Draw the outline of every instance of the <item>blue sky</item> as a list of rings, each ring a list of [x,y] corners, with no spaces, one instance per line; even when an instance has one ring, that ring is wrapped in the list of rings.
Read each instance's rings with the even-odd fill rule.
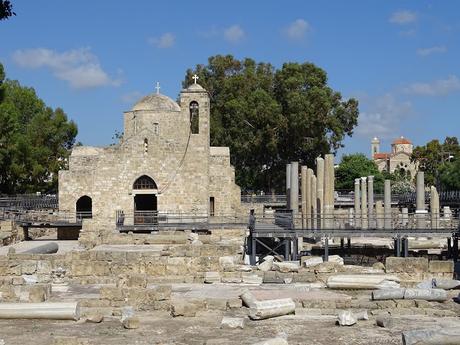
[[[421,145],[432,139],[460,135],[460,16],[460,1],[234,1],[230,2],[210,1],[36,1],[12,0],[17,17],[0,22],[0,61],[5,65],[7,76],[35,89],[39,96],[51,107],[61,106],[79,126],[78,140],[87,145],[106,145],[111,143],[114,132],[122,129],[122,112],[130,109],[133,103],[143,95],[154,92],[155,82],[160,81],[161,92],[173,98],[179,93],[185,70],[198,64],[205,64],[210,55],[231,54],[239,58],[250,57],[258,61],[270,62],[279,68],[286,61],[313,62],[327,71],[330,85],[347,97],[357,97],[360,102],[360,119],[353,137],[345,140],[345,148],[339,153],[370,152],[370,139],[375,135],[382,139],[382,151],[388,150],[392,139],[404,135],[416,145]]]

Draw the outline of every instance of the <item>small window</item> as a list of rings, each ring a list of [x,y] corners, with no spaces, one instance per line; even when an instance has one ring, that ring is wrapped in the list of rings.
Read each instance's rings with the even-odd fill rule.
[[[137,190],[150,189],[157,189],[157,186],[153,179],[148,176],[144,175],[143,175],[136,180],[133,185],[133,189]]]
[[[199,107],[198,102],[194,101],[190,103],[190,126],[191,134],[199,134]]]
[[[159,135],[159,124],[157,123],[153,123],[153,132],[155,135]]]
[[[215,201],[214,197],[210,197],[210,205],[209,203],[210,211],[210,215],[212,218],[215,214]]]

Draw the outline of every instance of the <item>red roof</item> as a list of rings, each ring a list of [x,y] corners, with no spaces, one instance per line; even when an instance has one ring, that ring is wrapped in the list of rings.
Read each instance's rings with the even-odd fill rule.
[[[413,143],[409,140],[403,137],[400,137],[402,138],[395,139],[392,144],[392,145],[399,144],[411,144]]]
[[[390,155],[389,153],[375,153],[374,155],[374,159],[388,159]]]

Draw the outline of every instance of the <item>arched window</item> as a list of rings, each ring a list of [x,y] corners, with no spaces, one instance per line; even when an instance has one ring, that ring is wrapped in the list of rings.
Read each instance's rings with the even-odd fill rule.
[[[133,185],[133,189],[139,190],[152,189],[157,189],[157,186],[153,179],[146,175],[143,175],[136,180]]]
[[[192,134],[198,134],[199,132],[199,106],[197,102],[193,100],[190,104],[190,129]]]
[[[92,218],[92,200],[89,196],[85,195],[84,195],[77,200],[76,205],[76,211],[77,219],[90,218]]]

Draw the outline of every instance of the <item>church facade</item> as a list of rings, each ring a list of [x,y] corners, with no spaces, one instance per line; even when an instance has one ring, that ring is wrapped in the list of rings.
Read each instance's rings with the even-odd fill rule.
[[[415,177],[417,170],[417,163],[411,162],[410,158],[413,151],[413,145],[411,141],[402,136],[394,140],[391,145],[391,152],[380,152],[380,140],[375,137],[371,142],[371,157],[378,167],[380,171],[386,171],[392,173],[396,171],[403,173],[412,178]]]
[[[195,83],[181,91],[179,104],[170,98],[158,92],[147,96],[138,101],[131,110],[124,113],[124,132],[119,144],[102,148],[85,146],[75,147],[70,156],[68,170],[59,171],[59,207],[61,211],[75,212],[83,218],[88,217],[114,223],[115,214],[121,212],[126,215],[137,214],[144,212],[157,212],[161,214],[192,214],[209,216],[230,215],[237,213],[240,206],[240,188],[236,185],[234,168],[230,164],[230,153],[228,147],[210,147],[210,101],[207,91],[197,84],[195,78]]]

